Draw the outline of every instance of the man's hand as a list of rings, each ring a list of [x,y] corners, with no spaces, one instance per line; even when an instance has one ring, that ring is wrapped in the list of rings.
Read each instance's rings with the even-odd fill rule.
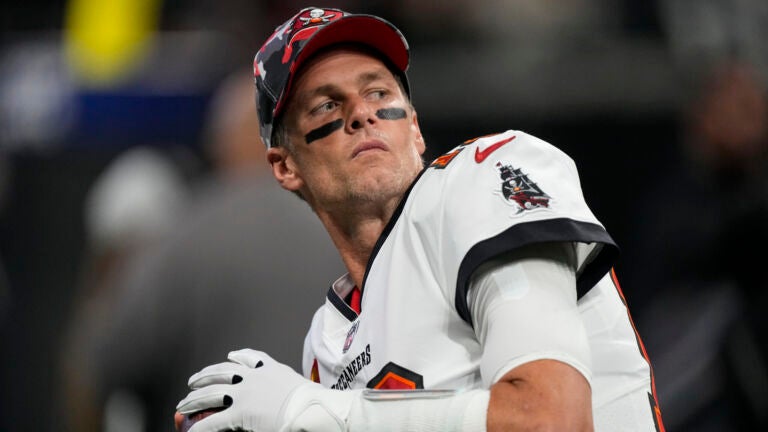
[[[190,378],[189,384],[194,390],[176,406],[179,413],[187,415],[221,408],[221,412],[198,414],[192,418],[202,418],[190,428],[188,432],[219,432],[231,430],[296,432],[301,431],[323,432],[376,431],[485,431],[489,392],[484,390],[458,392],[447,390],[390,391],[382,390],[352,390],[342,391],[327,389],[302,377],[286,366],[278,363],[263,352],[251,350],[241,350],[229,354],[230,362],[209,366]],[[177,423],[184,423],[182,417]]]
[[[189,432],[215,432],[232,429],[240,429],[250,431],[277,431],[283,426],[284,410],[293,392],[298,388],[304,386],[320,386],[307,380],[288,367],[277,362],[265,353],[249,349],[245,349],[229,353],[227,362],[209,366],[189,378],[188,385],[193,391],[177,405],[177,410],[182,414],[186,415],[209,409],[223,409],[222,411],[209,416],[194,424]]]

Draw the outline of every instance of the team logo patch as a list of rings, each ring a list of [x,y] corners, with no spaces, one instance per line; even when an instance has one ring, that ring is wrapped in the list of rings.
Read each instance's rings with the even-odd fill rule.
[[[359,321],[358,321],[353,324],[353,325],[348,332],[343,348],[343,353],[346,353],[349,349],[353,341],[359,325]]]
[[[511,165],[498,162],[495,167],[499,170],[500,177],[502,181],[501,189],[501,193],[506,201],[516,206],[518,215],[524,211],[540,208],[548,208],[550,205],[551,197],[549,196],[519,168],[515,168]]]
[[[335,14],[332,12],[327,13],[322,9],[316,8],[300,15],[297,24],[300,23],[304,27],[311,25],[324,24],[329,22],[341,14]]]
[[[282,63],[285,64],[292,60],[294,46],[298,43],[304,44],[313,34],[321,28],[321,26],[340,18],[344,15],[340,12],[327,11],[318,8],[301,13],[293,22],[290,28],[276,32],[277,37],[282,38],[284,32],[290,38],[282,57]]]

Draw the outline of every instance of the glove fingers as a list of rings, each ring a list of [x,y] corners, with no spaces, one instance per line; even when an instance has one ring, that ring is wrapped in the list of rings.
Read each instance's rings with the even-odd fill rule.
[[[252,349],[242,349],[240,350],[231,352],[227,355],[229,360],[251,368],[257,368],[267,362],[274,362],[274,360],[267,354],[261,351],[257,351]]]
[[[227,393],[231,386],[227,385],[211,385],[191,392],[181,401],[176,406],[177,411],[182,414],[189,414],[204,410],[229,407],[232,403],[232,397]]]
[[[208,366],[190,377],[188,381],[188,386],[192,389],[198,389],[207,386],[217,384],[234,384],[242,380],[242,372],[238,373],[243,366],[236,363],[228,362]]]

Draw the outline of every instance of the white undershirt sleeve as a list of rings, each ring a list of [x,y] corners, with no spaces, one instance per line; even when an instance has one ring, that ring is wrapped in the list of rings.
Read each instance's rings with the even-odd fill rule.
[[[574,245],[570,243],[544,243],[527,246],[483,264],[475,273],[471,281],[467,299],[477,336],[483,347],[481,362],[481,374],[484,386],[488,388],[509,371],[524,363],[541,359],[557,360],[573,366],[591,383],[591,359],[587,336],[577,308],[576,295],[576,262]]]
[[[348,390],[344,391],[321,388],[315,385],[307,385],[296,389],[291,396],[282,413],[283,423],[280,432],[404,432],[409,431],[432,432],[486,432],[486,417],[490,394],[488,390],[481,389],[464,391],[442,390],[411,390],[407,391],[387,390]]]

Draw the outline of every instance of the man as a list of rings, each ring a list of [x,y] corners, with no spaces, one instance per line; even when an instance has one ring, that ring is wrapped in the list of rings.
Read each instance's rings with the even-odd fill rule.
[[[408,94],[408,43],[394,26],[378,17],[348,14],[339,10],[306,8],[278,28],[257,54],[254,62],[261,133],[274,176],[282,187],[301,196],[321,219],[349,271],[332,285],[325,304],[316,313],[304,344],[304,378],[260,351],[242,350],[230,353],[229,362],[209,366],[190,378],[191,393],[176,406],[181,414],[203,417],[190,431],[251,430],[371,431],[652,430],[663,429],[653,390],[650,367],[610,268],[617,247],[584,203],[574,163],[559,150],[520,131],[509,131],[464,143],[424,168],[421,157],[426,147]]]

